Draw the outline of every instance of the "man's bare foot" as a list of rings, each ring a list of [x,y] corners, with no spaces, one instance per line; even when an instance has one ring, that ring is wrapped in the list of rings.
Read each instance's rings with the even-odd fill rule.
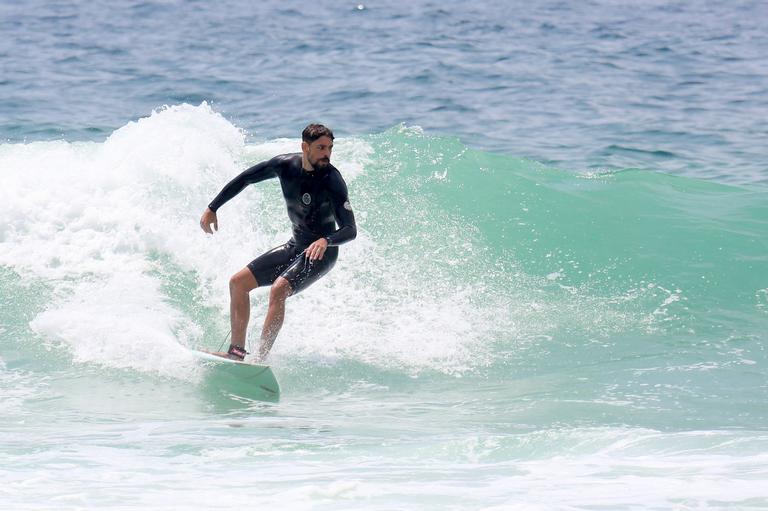
[[[249,354],[244,348],[234,345],[230,345],[229,351],[225,352],[209,352],[212,354],[224,358],[237,361],[243,361],[245,357]]]

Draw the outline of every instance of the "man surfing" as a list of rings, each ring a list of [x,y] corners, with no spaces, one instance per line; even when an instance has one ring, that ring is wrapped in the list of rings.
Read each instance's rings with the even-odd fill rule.
[[[243,360],[247,354],[245,347],[246,332],[250,313],[249,292],[257,287],[271,285],[269,303],[261,334],[257,360],[265,360],[284,322],[286,299],[309,286],[332,269],[338,257],[338,245],[354,239],[357,233],[354,216],[348,197],[347,186],[340,173],[330,162],[334,137],[330,129],[320,124],[310,124],[302,132],[301,153],[279,155],[246,170],[227,184],[204,211],[200,221],[201,228],[210,235],[218,229],[217,210],[249,185],[274,177],[279,178],[293,230],[292,238],[284,245],[271,249],[254,260],[230,278],[231,344],[227,352],[217,354],[236,360]]]

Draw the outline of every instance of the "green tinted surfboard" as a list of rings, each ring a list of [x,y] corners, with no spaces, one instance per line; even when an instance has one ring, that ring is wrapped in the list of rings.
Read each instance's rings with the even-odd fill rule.
[[[266,365],[262,365],[243,361],[238,361],[218,356],[209,352],[192,349],[191,353],[209,367],[213,382],[236,394],[257,399],[278,400],[280,391],[278,383],[270,367]]]

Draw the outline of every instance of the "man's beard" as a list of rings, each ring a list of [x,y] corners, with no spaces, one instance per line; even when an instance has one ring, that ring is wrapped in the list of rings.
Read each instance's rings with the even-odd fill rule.
[[[315,169],[325,169],[330,164],[330,160],[328,159],[319,159],[314,162],[310,162]]]

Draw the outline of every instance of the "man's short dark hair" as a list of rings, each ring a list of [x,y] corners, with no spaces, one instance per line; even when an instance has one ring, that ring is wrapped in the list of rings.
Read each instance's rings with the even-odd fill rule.
[[[303,142],[312,143],[321,137],[326,136],[333,140],[334,136],[331,129],[321,124],[310,124],[305,127],[302,133],[302,138]]]

